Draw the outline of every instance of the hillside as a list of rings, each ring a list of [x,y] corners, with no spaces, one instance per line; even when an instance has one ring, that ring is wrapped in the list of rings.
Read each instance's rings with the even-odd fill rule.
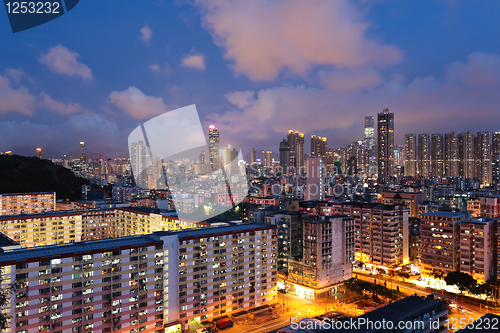
[[[85,179],[75,176],[69,169],[56,165],[49,160],[42,160],[35,157],[27,157],[15,155],[10,156],[0,155],[0,193],[17,193],[30,192],[53,191],[57,192],[57,199],[81,200],[81,186],[89,183]]]

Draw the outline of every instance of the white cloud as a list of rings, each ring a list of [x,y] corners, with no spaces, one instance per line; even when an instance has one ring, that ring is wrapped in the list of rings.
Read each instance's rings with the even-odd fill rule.
[[[19,84],[21,80],[24,77],[28,77],[26,78],[30,79],[29,77],[22,68],[17,69],[11,68],[6,68],[5,73],[4,75],[12,79],[12,80],[15,84]]]
[[[339,90],[338,82],[334,82],[333,90],[322,88],[309,88],[302,86],[285,86],[263,89],[257,92],[255,98],[249,92],[236,92],[227,94],[226,99],[236,107],[223,114],[211,114],[206,119],[206,124],[213,123],[228,137],[227,141],[241,142],[243,140],[263,140],[262,145],[266,145],[269,140],[279,140],[290,129],[311,134],[328,132],[330,147],[340,146],[363,138],[363,118],[368,115],[375,115],[387,107],[395,114],[396,126],[395,130],[396,142],[403,142],[404,133],[437,132],[476,130],[494,131],[498,129],[498,122],[492,122],[500,113],[500,56],[488,54],[474,53],[469,56],[466,61],[449,64],[443,77],[419,77],[405,83],[397,77],[382,84],[377,79],[373,79],[372,87],[360,90]],[[359,86],[356,81],[351,87]]]
[[[146,43],[150,41],[153,32],[152,30],[148,25],[144,25],[146,26],[142,27],[140,31],[142,35],[141,38]]]
[[[203,54],[199,53],[193,53],[185,56],[182,60],[181,65],[185,67],[189,67],[197,69],[202,71],[205,70],[205,58]]]
[[[48,95],[43,91],[41,94],[42,99],[40,102],[40,107],[45,108],[53,112],[58,113],[62,115],[68,115],[76,113],[82,111],[83,107],[79,104],[70,103],[66,103],[59,101],[54,100]]]
[[[15,112],[27,115],[32,115],[36,108],[36,97],[29,92],[27,88],[21,86],[16,89],[12,88],[9,80],[7,77],[0,75],[0,115],[12,112]]]
[[[49,50],[46,54],[42,54],[39,62],[48,67],[52,71],[56,73],[63,74],[70,76],[79,76],[85,79],[91,79],[93,78],[91,69],[87,66],[79,62],[78,61],[79,54],[70,50],[62,45],[58,45],[49,49]]]
[[[149,65],[151,72],[158,72],[160,69],[160,65],[155,63],[154,64],[150,64],[150,67]]]
[[[345,92],[352,91],[364,88],[371,88],[380,85],[384,80],[382,76],[377,71],[372,68],[366,67],[355,69],[345,69],[333,71],[320,71],[319,74],[322,86],[323,86],[332,91],[339,92]]]
[[[238,91],[229,93],[225,95],[226,98],[228,102],[239,107],[243,109],[249,105],[254,101],[254,97],[255,93],[252,91],[247,90],[245,91]]]
[[[109,96],[110,102],[135,119],[147,119],[166,112],[167,110],[162,98],[158,97],[150,96],[145,95],[142,91],[135,87],[130,87],[122,92],[114,91]]]
[[[195,0],[204,14],[203,24],[214,38],[216,44],[222,46],[225,50],[224,57],[234,62],[234,72],[244,74],[254,80],[274,80],[282,71],[299,76],[304,76],[316,65],[330,65],[337,69],[362,67],[368,65],[383,65],[398,62],[402,57],[401,52],[397,47],[370,40],[365,34],[370,25],[356,7],[347,0],[317,0],[313,1],[293,0],[265,0],[243,1],[219,0]]]

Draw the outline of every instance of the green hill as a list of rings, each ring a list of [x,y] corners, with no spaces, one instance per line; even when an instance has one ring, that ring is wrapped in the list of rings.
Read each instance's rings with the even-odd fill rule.
[[[52,161],[33,157],[27,157],[15,155],[10,156],[4,155],[0,155],[0,193],[15,193],[55,191],[58,199],[81,200],[81,189],[82,185],[88,184],[88,180],[75,176],[69,169],[56,165]]]

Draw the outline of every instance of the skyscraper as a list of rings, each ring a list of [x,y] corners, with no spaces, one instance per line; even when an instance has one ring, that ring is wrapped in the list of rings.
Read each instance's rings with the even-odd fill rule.
[[[206,154],[204,150],[203,149],[200,153],[199,158],[199,174],[205,174],[206,172]]]
[[[212,171],[220,168],[219,147],[219,132],[217,128],[213,125],[209,125],[209,159],[210,167]]]
[[[264,149],[261,153],[261,164],[266,167],[271,167],[273,166],[273,162],[272,151],[264,151]]]
[[[445,134],[445,146],[444,151],[445,157],[445,177],[455,176],[459,176],[459,136],[453,132]]]
[[[430,138],[428,134],[419,134],[418,137],[418,175],[421,177],[428,177],[430,174]]]
[[[256,151],[252,146],[250,153],[250,163],[251,165],[255,164],[257,159],[256,156]]]
[[[288,136],[288,143],[290,150],[289,154],[290,160],[289,167],[296,169],[292,172],[296,173],[300,173],[303,171],[304,163],[304,134],[290,130]]]
[[[476,154],[475,151],[475,147],[476,135],[468,131],[459,135],[459,146],[460,170],[459,172],[461,177],[468,178],[475,178],[475,158]]]
[[[130,148],[131,146],[130,157],[132,169],[137,186],[144,187],[148,187],[147,176],[147,171],[146,150],[146,146],[143,140],[131,143]]]
[[[290,149],[288,143],[288,142],[284,137],[282,141],[280,144],[279,150],[280,154],[280,167],[283,175],[285,175],[289,173],[289,166],[290,160],[289,155]]]
[[[320,157],[324,160],[326,158],[327,144],[327,138],[325,137],[318,136],[318,137],[315,135],[311,135],[311,157]]]
[[[41,148],[37,148],[35,153],[35,157],[40,158],[38,159],[43,159],[43,153]]]
[[[491,175],[492,175],[491,147],[490,140],[490,132],[478,132],[476,141],[477,143],[476,147],[477,157],[477,176],[480,180],[483,185],[488,186],[491,184],[492,179]]]
[[[431,149],[431,173],[433,177],[444,177],[444,148],[443,135],[438,133],[432,134]]]
[[[394,175],[394,113],[390,113],[388,108],[385,108],[382,113],[378,113],[378,139],[377,137],[378,145],[378,175],[381,182],[385,182]]]
[[[85,144],[82,140],[82,142],[80,142],[80,162],[85,163],[87,162],[87,158],[86,153]]]
[[[414,134],[405,134],[405,150],[406,154],[405,161],[405,170],[404,175],[406,176],[413,177],[417,176],[417,136]]]
[[[492,148],[491,146],[492,154],[492,184],[497,186],[500,185],[500,132],[497,131],[492,133]]]
[[[321,157],[311,157],[306,159],[306,175],[307,175],[306,179],[305,200],[308,201],[313,200],[317,200],[321,201],[324,200],[324,189],[325,181],[324,177],[325,173],[324,166]]]
[[[374,116],[366,116],[365,119],[364,135],[365,163],[365,172],[372,176],[375,172],[376,167],[375,146],[374,122]]]

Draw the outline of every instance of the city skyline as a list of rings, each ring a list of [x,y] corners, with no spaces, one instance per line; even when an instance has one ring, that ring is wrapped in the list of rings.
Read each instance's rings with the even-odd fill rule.
[[[307,11],[300,2],[289,2],[289,11],[283,11],[284,2],[279,1],[268,8],[270,17],[256,25],[256,13],[263,8],[264,2],[236,5],[223,1],[201,0],[194,4],[155,2],[140,7],[124,5],[117,9],[105,3],[91,25],[87,25],[92,6],[81,2],[78,9],[59,19],[25,33],[2,35],[2,43],[9,46],[0,56],[3,66],[0,70],[0,150],[29,155],[37,148],[42,148],[46,157],[53,158],[74,151],[79,141],[86,141],[88,152],[122,158],[126,153],[126,136],[139,122],[184,105],[197,104],[204,128],[213,123],[232,142],[242,147],[245,156],[252,146],[262,150],[277,152],[276,145],[290,127],[299,132],[328,138],[330,147],[340,147],[357,140],[364,127],[363,117],[376,114],[386,107],[397,114],[394,144],[403,144],[406,133],[434,133],[495,131],[493,119],[497,113],[498,97],[494,92],[500,84],[500,48],[490,41],[499,23],[494,19],[499,7],[489,3],[477,9],[471,3],[442,1],[430,4],[423,9],[393,1],[373,4],[342,1],[333,3],[321,1],[310,3]],[[287,38],[295,10],[304,14],[293,23],[301,27],[312,22],[309,41]],[[260,47],[267,42],[259,31],[266,28],[273,33],[268,37],[280,41],[269,50]],[[326,17],[344,17],[352,35],[346,36],[342,24],[329,22]],[[283,48],[319,50],[326,47],[324,52],[297,52],[295,59],[283,52]],[[228,29],[229,17],[240,17],[238,29]],[[125,15],[131,19],[117,25],[115,19],[108,20],[111,12],[117,18]],[[247,47],[259,51],[254,58],[246,56]],[[270,18],[279,11],[284,22],[276,22]],[[3,30],[9,30],[6,17],[0,21]],[[121,38],[113,38],[116,28],[121,31]],[[440,56],[428,56],[427,49]]]

